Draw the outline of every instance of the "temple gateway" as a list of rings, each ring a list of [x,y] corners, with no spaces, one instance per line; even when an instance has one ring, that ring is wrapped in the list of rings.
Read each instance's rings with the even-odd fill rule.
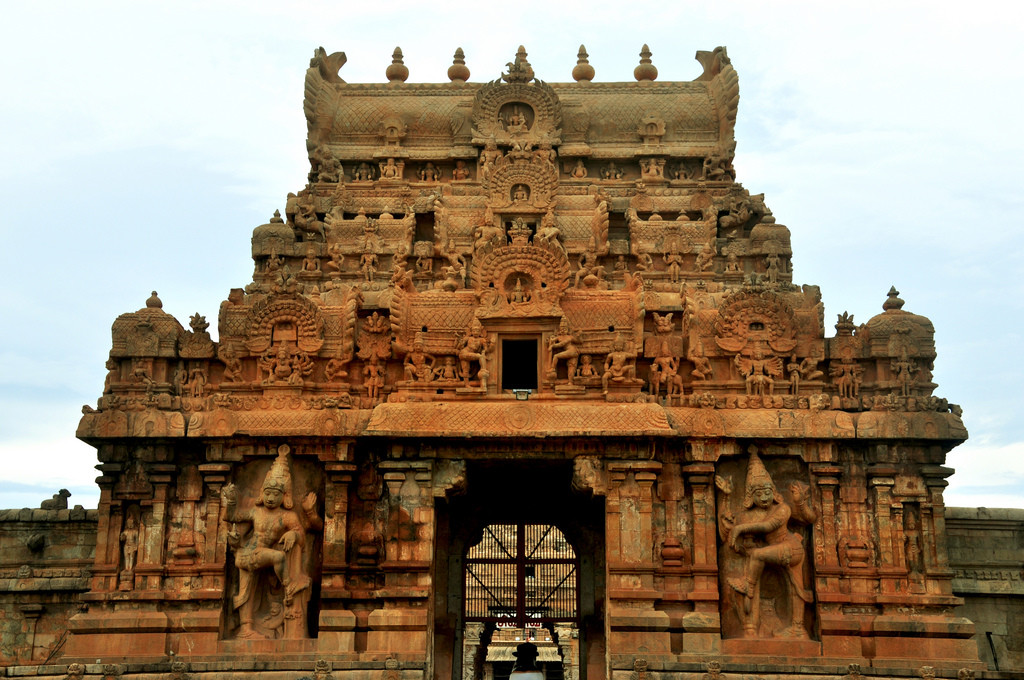
[[[733,164],[739,81],[724,48],[696,54],[704,72],[691,82],[661,82],[645,45],[632,83],[596,82],[583,47],[569,84],[538,79],[522,46],[499,78],[473,83],[460,48],[443,84],[412,84],[397,48],[385,84],[348,84],[340,76],[346,54],[316,50],[304,82],[310,170],[305,186],[252,235],[253,279],[220,304],[216,341],[198,313],[185,329],[153,294],[141,309],[116,318],[102,396],[83,416],[77,435],[98,450],[101,496],[97,511],[69,510],[60,494],[46,510],[6,512],[1,539],[17,546],[6,590],[2,658],[22,674],[219,680],[250,675],[343,680],[499,680],[531,670],[550,680],[717,679],[721,677],[973,677],[975,671],[1024,668],[1010,614],[982,641],[961,596],[982,564],[950,565],[945,455],[967,437],[958,407],[935,395],[933,326],[880,285],[880,313],[860,325],[845,313],[827,330],[819,288],[793,283],[790,234],[758,195],[738,184]],[[1023,530],[1022,516],[964,517],[961,545]],[[993,554],[984,562],[1020,596],[1020,560]]]

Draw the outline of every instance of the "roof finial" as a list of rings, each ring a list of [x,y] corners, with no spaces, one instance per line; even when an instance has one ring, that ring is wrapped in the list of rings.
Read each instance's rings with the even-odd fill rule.
[[[507,63],[508,72],[500,77],[508,83],[528,83],[534,79],[534,72],[527,59],[527,55],[524,46],[520,45],[513,62]]]
[[[386,70],[386,76],[391,84],[404,83],[409,75],[409,69],[404,64],[402,51],[400,47],[396,47],[393,54],[392,63]]]
[[[158,309],[162,308],[162,301],[158,298],[157,291],[153,290],[151,295],[146,301],[146,307],[153,309],[153,308]]]
[[[903,299],[899,298],[899,293],[893,285],[889,290],[887,299],[883,304],[883,310],[887,311],[894,310],[901,310],[905,303]]]
[[[466,67],[464,51],[461,47],[458,47],[454,54],[453,63],[448,69],[447,74],[450,80],[455,83],[461,84],[467,81],[470,76],[470,70]]]
[[[644,44],[640,53],[640,63],[634,70],[634,76],[636,80],[642,82],[649,81],[653,81],[657,78],[658,72],[657,68],[652,63],[651,58],[652,54],[647,44]]]
[[[592,81],[595,75],[595,68],[589,64],[588,55],[585,46],[581,44],[579,49],[577,65],[572,69],[572,76],[577,82],[588,83]]]

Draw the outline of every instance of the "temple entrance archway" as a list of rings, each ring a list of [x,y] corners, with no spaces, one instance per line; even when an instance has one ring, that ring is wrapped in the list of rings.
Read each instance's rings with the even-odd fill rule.
[[[572,464],[563,460],[468,460],[466,495],[438,500],[434,610],[433,677],[437,680],[497,680],[511,668],[511,655],[518,641],[528,639],[547,649],[549,677],[570,680],[602,680],[604,673],[604,498],[581,495],[571,490]]]

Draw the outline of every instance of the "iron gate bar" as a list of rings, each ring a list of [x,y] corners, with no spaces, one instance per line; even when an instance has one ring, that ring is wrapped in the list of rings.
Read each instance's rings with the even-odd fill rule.
[[[465,621],[505,623],[523,628],[527,623],[574,622],[578,620],[580,594],[578,585],[579,561],[574,550],[555,525],[517,523],[488,525],[479,543],[470,547],[464,560],[466,573],[464,583],[463,612]],[[532,578],[547,581],[552,577],[561,579],[552,587],[534,581],[529,596],[526,589],[527,569],[540,566],[553,568],[534,571]],[[569,557],[534,557],[566,552]],[[470,586],[475,590],[479,588],[479,595],[470,598]],[[495,570],[476,570],[477,566],[494,566]],[[568,592],[559,597],[568,582]],[[545,548],[549,539],[556,543]],[[514,567],[514,573],[510,573],[509,567]],[[514,593],[507,592],[513,587]]]

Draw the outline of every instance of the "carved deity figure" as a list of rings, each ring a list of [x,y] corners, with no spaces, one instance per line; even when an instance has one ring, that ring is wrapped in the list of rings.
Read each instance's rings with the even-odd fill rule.
[[[674,284],[679,283],[683,260],[681,255],[678,252],[666,251],[662,255],[666,270],[668,274],[670,282]]]
[[[609,389],[609,382],[622,382],[635,378],[636,368],[634,361],[636,357],[636,352],[627,350],[623,339],[617,338],[613,345],[613,351],[607,355],[602,376],[602,384],[603,394],[607,394]]]
[[[418,172],[420,180],[426,182],[437,182],[440,178],[440,172],[433,163],[428,161]]]
[[[455,361],[455,357],[451,356],[445,356],[441,364],[433,369],[433,376],[434,380],[451,382],[459,380],[459,373]]]
[[[361,162],[353,171],[353,181],[373,181],[373,171],[370,165],[365,162]]]
[[[741,354],[736,355],[734,361],[740,374],[744,378],[746,386],[746,393],[750,395],[771,396],[774,390],[774,379],[782,376],[782,362],[779,357],[767,356],[760,347],[755,347],[750,358],[746,357]]]
[[[380,177],[383,179],[400,179],[401,175],[399,167],[396,164],[394,158],[388,158],[386,163],[380,163]]]
[[[469,171],[464,160],[458,160],[453,171],[453,180],[459,181],[469,179]]]
[[[517,184],[512,189],[512,203],[525,203],[529,201],[529,190],[527,186],[523,184]]]
[[[778,278],[780,271],[780,259],[778,255],[774,253],[770,253],[765,257],[766,265],[766,273],[768,282],[770,285],[774,285],[778,283]]]
[[[523,288],[521,277],[517,277],[516,282],[511,293],[508,296],[508,300],[510,304],[524,304],[530,301],[531,297],[531,293]]]
[[[807,357],[799,362],[796,354],[792,354],[790,361],[786,366],[786,370],[790,376],[790,390],[793,395],[798,395],[800,383],[802,379],[813,380],[823,377],[823,372],[816,369],[819,359],[812,357]]]
[[[296,212],[293,218],[294,225],[301,234],[316,234],[324,237],[324,223],[319,219],[312,194],[305,192],[300,192],[296,199]]]
[[[596,247],[592,238],[586,251],[580,255],[579,262],[579,267],[575,274],[574,285],[580,287],[581,280],[587,287],[596,287],[604,278],[606,274],[604,266],[599,263]]]
[[[586,168],[582,159],[577,159],[576,163],[569,175],[575,179],[582,179],[586,178],[588,173]]]
[[[504,245],[507,241],[505,233],[503,229],[494,225],[494,218],[492,210],[489,206],[485,212],[482,222],[478,225],[474,231],[474,251],[478,251],[487,245]]]
[[[596,368],[593,364],[591,355],[583,355],[580,359],[579,367],[576,375],[581,378],[586,378],[597,377],[597,372]]]
[[[556,225],[553,210],[549,209],[542,219],[541,224],[536,233],[534,240],[536,244],[553,244],[564,252],[564,248],[560,242],[559,238],[561,233],[559,228]]]
[[[125,525],[120,535],[120,539],[122,546],[123,570],[127,572],[134,572],[136,564],[139,545],[139,532],[137,520],[133,515],[129,514],[125,520]]]
[[[715,255],[715,249],[711,240],[708,240],[697,254],[695,262],[695,267],[698,272],[705,272],[709,270],[713,263]]]
[[[485,148],[481,151],[479,159],[479,178],[485,181],[489,179],[494,168],[495,163],[503,156],[502,152],[497,148],[494,138],[489,138],[485,143]]]
[[[698,341],[695,345],[690,346],[686,358],[694,364],[694,369],[691,373],[691,376],[700,380],[711,380],[713,377],[713,370],[710,361],[705,355],[702,342]]]
[[[343,269],[345,257],[342,251],[340,243],[335,243],[329,250],[330,259],[324,267],[332,273],[340,273]]]
[[[293,349],[286,343],[282,343],[275,348],[270,348],[260,357],[259,366],[267,375],[263,381],[264,385],[282,384],[296,386],[300,386],[304,383],[302,377],[311,374],[313,367],[313,361],[304,353]]]
[[[366,283],[372,283],[378,267],[378,256],[372,252],[364,252],[360,258],[360,270],[363,274]]]
[[[829,373],[838,390],[840,398],[855,398],[859,396],[859,388],[862,382],[862,378],[864,370],[859,363],[851,359],[844,359],[838,362],[832,362],[829,367]]]
[[[430,382],[433,378],[433,370],[436,360],[434,356],[424,352],[422,339],[416,338],[413,343],[413,347],[406,355],[404,362],[404,371],[407,380],[422,382]]]
[[[380,396],[380,392],[384,385],[385,367],[375,360],[364,366],[364,385],[367,390],[367,395],[372,402],[376,402]]]
[[[908,358],[906,351],[903,351],[899,360],[891,360],[891,368],[895,376],[895,383],[901,395],[905,397],[910,396],[911,388],[915,381],[913,374],[919,370],[914,361]]]
[[[318,181],[325,182],[335,183],[339,182],[344,175],[344,171],[341,163],[331,152],[325,145],[318,145],[314,150],[310,158],[316,169]]]
[[[487,362],[487,354],[491,347],[491,341],[482,325],[478,319],[474,319],[470,327],[469,333],[459,340],[457,348],[461,374],[465,386],[469,387],[471,362],[476,362],[479,367],[477,373],[481,389],[486,390],[489,373]]]
[[[527,120],[518,107],[513,107],[513,111],[502,120],[504,124],[506,131],[512,134],[521,133],[528,131]]]
[[[233,483],[225,486],[222,493],[226,521],[232,524],[250,524],[252,529],[244,538],[239,536],[233,525],[228,539],[234,549],[234,563],[238,570],[238,590],[232,599],[232,608],[238,612],[239,622],[237,637],[245,639],[262,638],[307,638],[306,613],[312,583],[302,554],[308,541],[307,532],[322,529],[322,522],[315,512],[316,494],[311,492],[302,501],[302,519],[292,508],[292,481],[288,457],[290,446],[281,445],[251,510],[241,512],[238,507],[238,491]]]
[[[548,378],[554,380],[557,373],[558,361],[565,360],[567,368],[567,383],[572,386],[576,371],[579,355],[578,342],[575,335],[571,331],[566,318],[562,316],[557,333],[548,340]]]
[[[206,370],[201,367],[193,367],[189,373],[188,379],[185,385],[188,391],[188,395],[193,398],[199,398],[203,396],[205,392],[205,388],[208,381]]]
[[[307,272],[319,272],[321,269],[321,264],[319,259],[316,255],[316,249],[311,245],[307,250],[305,257],[302,264],[302,271]]]
[[[806,484],[795,482],[789,485],[790,504],[780,494],[755,449],[751,447],[746,476],[742,509],[734,514],[729,497],[733,491],[733,480],[716,475],[716,485],[726,497],[719,510],[719,530],[721,539],[730,550],[742,557],[742,572],[726,577],[726,584],[742,598],[738,605],[744,637],[753,638],[760,637],[762,575],[766,567],[776,567],[784,573],[790,618],[787,626],[775,634],[780,637],[807,638],[808,634],[804,624],[805,605],[814,599],[804,585],[803,566],[805,551],[801,534],[790,530],[790,522],[811,524],[817,516],[808,503],[809,490]],[[775,602],[776,613],[781,613],[778,601]]]
[[[617,180],[622,178],[623,174],[622,170],[615,165],[614,161],[610,161],[607,165],[602,168],[600,172],[601,179],[608,180]]]

